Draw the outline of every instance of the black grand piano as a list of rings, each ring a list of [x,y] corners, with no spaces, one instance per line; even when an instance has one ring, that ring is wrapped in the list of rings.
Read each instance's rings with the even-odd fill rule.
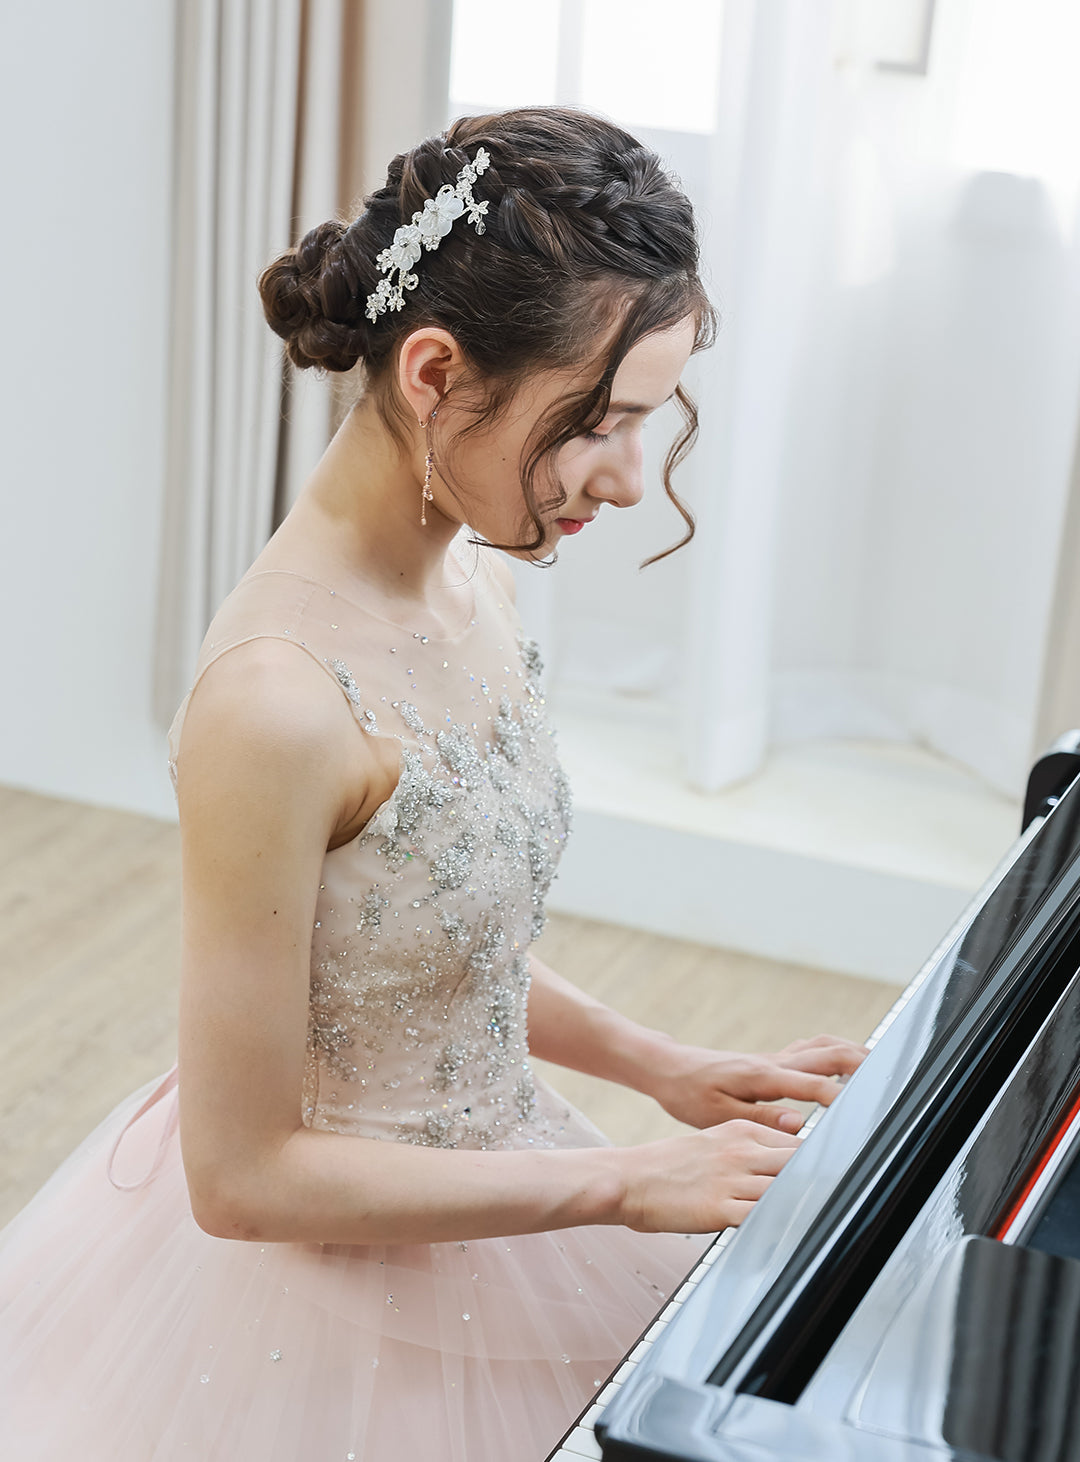
[[[1070,733],[1036,764],[1029,781],[1022,836],[871,1039],[871,1054],[830,1108],[814,1114],[805,1141],[741,1228],[721,1235],[551,1458],[551,1462],[646,1462],[862,1462],[1080,1462],[1080,733]]]

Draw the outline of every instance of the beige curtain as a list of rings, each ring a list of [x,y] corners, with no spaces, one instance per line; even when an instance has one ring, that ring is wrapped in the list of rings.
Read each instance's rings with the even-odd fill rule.
[[[1060,548],[1053,603],[1044,663],[1033,757],[1037,756],[1065,731],[1080,728],[1080,438],[1078,434]]]
[[[264,322],[254,282],[264,263],[318,222],[350,208],[383,175],[389,155],[446,124],[452,0],[177,0],[172,313],[167,459],[154,678],[154,712],[166,726],[189,685],[198,649],[214,610],[252,562],[290,506],[356,389],[347,383],[319,380],[287,370],[279,342]]]

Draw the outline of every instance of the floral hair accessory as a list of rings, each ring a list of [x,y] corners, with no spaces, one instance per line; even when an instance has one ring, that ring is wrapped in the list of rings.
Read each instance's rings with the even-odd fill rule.
[[[484,216],[488,210],[488,201],[477,203],[472,195],[472,184],[489,166],[490,154],[480,146],[473,160],[462,168],[454,184],[443,185],[435,197],[426,199],[422,210],[413,213],[411,223],[397,228],[392,244],[376,257],[376,266],[386,276],[366,299],[366,316],[374,323],[379,315],[387,311],[400,311],[404,306],[404,291],[416,289],[419,281],[412,268],[420,258],[422,249],[435,250],[450,231],[455,220],[468,210],[468,221],[480,236],[485,230]]]

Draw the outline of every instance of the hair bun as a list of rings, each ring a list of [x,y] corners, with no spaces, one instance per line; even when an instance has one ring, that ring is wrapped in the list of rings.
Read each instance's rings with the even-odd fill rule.
[[[320,368],[337,372],[349,371],[364,354],[366,328],[357,310],[357,292],[359,285],[342,244],[348,225],[333,219],[307,232],[297,245],[284,253],[265,268],[257,281],[265,316],[272,330],[285,341],[289,359],[299,368]]]

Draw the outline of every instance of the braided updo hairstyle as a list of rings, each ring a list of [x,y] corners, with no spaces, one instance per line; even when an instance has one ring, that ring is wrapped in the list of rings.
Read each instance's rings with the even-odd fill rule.
[[[264,270],[258,282],[265,314],[295,366],[345,372],[362,362],[366,388],[390,433],[404,446],[407,419],[394,383],[398,344],[417,327],[436,324],[454,335],[471,370],[476,397],[464,435],[496,420],[532,372],[595,364],[589,387],[563,396],[535,423],[520,465],[524,501],[535,537],[528,543],[493,545],[518,551],[540,548],[546,536],[542,513],[566,500],[563,492],[540,502],[535,485],[541,463],[604,419],[618,365],[640,338],[695,317],[695,352],[713,342],[717,319],[698,276],[698,248],[692,207],[653,152],[612,122],[572,108],[537,107],[464,118],[391,161],[385,185],[370,195],[354,222],[330,221],[316,227]],[[462,222],[415,266],[420,284],[406,296],[404,309],[366,319],[366,299],[383,278],[374,261],[402,225],[483,147],[492,160],[473,190],[478,200],[490,200],[482,238]],[[698,435],[695,403],[679,385],[675,395],[684,423],[662,466],[664,487],[686,524],[684,538],[653,561],[682,546],[693,536],[693,516],[672,488],[671,475]],[[598,356],[599,342],[609,338],[605,354]]]

